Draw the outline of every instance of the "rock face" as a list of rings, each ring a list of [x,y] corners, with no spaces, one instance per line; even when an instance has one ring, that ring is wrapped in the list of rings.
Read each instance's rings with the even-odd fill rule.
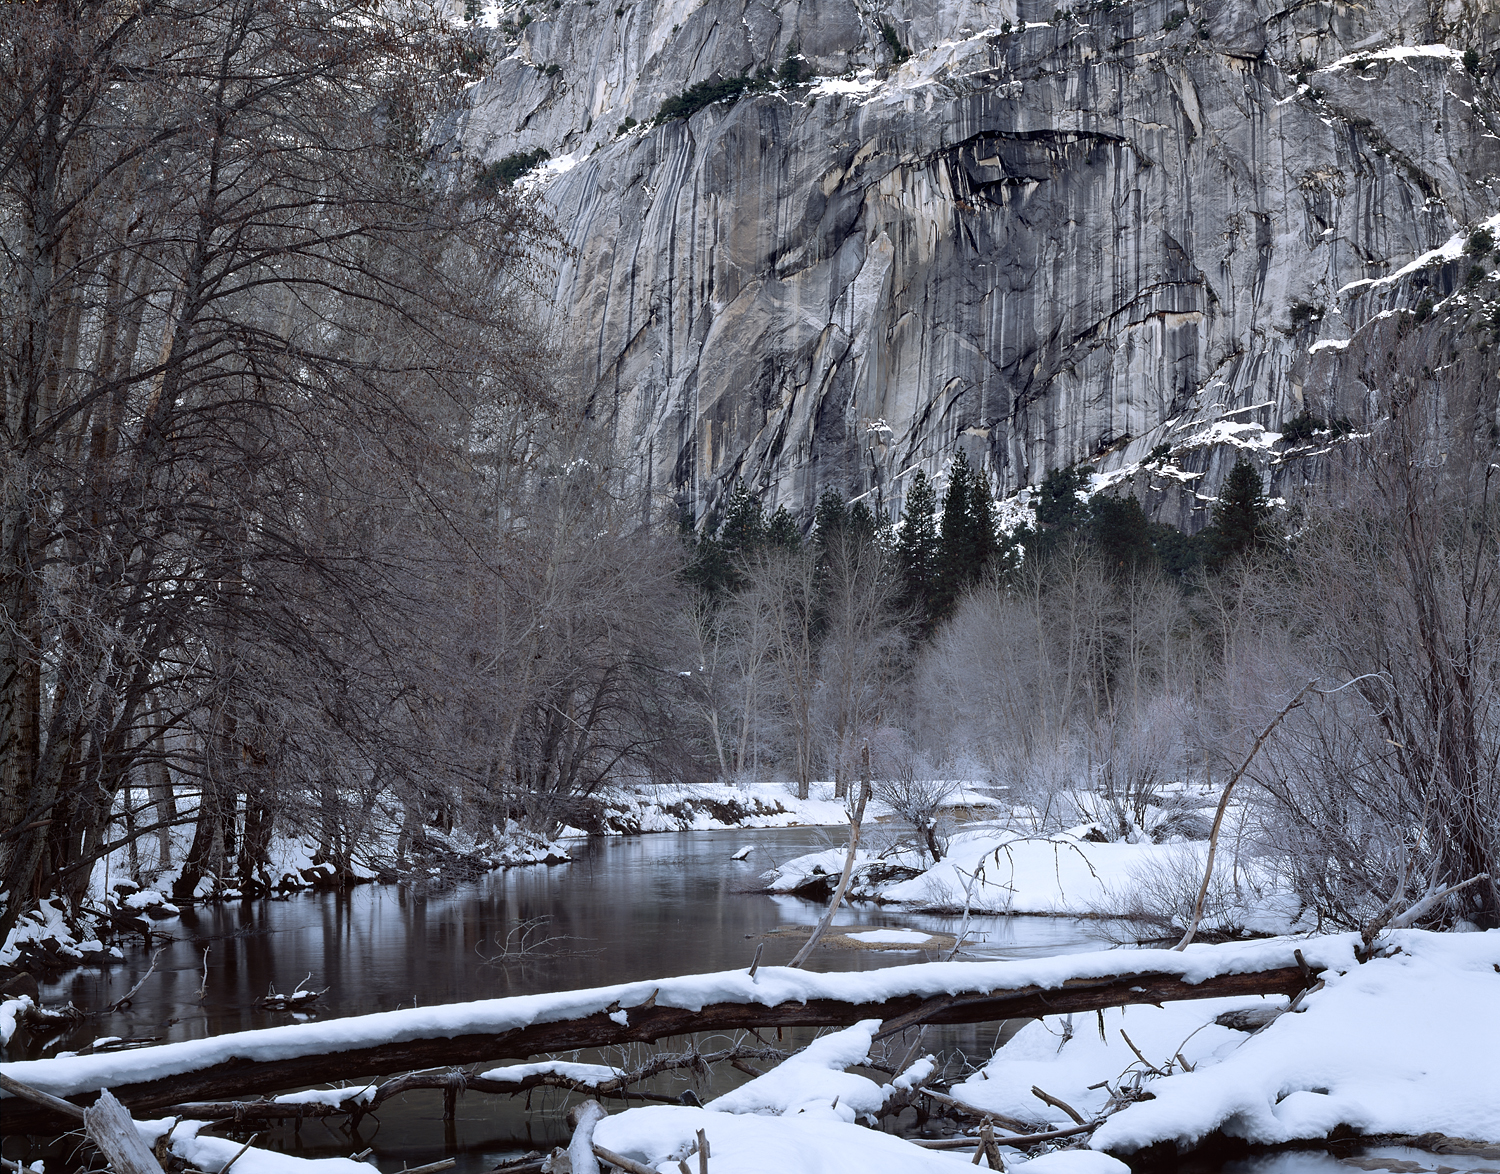
[[[1275,431],[1299,411],[1368,425],[1379,402],[1350,372],[1378,315],[1500,288],[1488,275],[1464,286],[1475,258],[1461,254],[1467,231],[1500,214],[1500,10],[1488,0],[1267,3],[1263,0],[1116,0],[1059,9],[1025,0],[808,0],[773,6],[750,0],[569,0],[532,9],[517,36],[494,30],[491,75],[474,88],[456,135],[465,156],[483,161],[542,146],[553,160],[534,177],[570,247],[554,269],[553,330],[593,411],[609,419],[658,510],[675,501],[701,519],[737,480],[805,515],[827,487],[895,511],[914,469],[939,477],[960,446],[1003,495],[1037,483],[1048,469],[1088,459],[1108,485],[1127,479],[1157,517],[1196,530],[1216,484],[1240,452],[1253,453],[1284,495],[1325,474],[1330,459],[1285,459]],[[659,105],[694,82],[779,71],[787,82],[653,127]],[[521,8],[485,15],[520,25]]]

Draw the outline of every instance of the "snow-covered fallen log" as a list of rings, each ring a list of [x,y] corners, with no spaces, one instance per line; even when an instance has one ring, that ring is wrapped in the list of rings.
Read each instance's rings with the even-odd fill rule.
[[[87,1100],[107,1086],[131,1109],[152,1109],[190,1100],[240,1097],[297,1086],[402,1071],[660,1039],[705,1030],[766,1026],[847,1026],[872,1017],[884,1020],[886,1032],[918,1023],[977,1022],[1124,1005],[1255,993],[1296,993],[1322,968],[1353,966],[1356,934],[1301,940],[1278,940],[1166,950],[1101,951],[1052,958],[918,964],[857,973],[822,974],[777,967],[650,980],[589,989],[396,1011],[259,1030],[116,1053],[5,1064],[0,1072],[58,1096]],[[55,1123],[46,1109],[5,1101],[8,1127],[16,1133],[51,1131]]]

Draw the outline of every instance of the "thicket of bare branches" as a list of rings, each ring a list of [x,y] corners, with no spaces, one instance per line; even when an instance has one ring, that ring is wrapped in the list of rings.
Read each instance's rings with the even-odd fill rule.
[[[662,687],[642,666],[671,606],[671,551],[620,520],[616,471],[550,384],[545,355],[515,297],[549,235],[530,205],[503,192],[471,193],[460,172],[433,167],[424,134],[472,75],[479,48],[425,7],[239,0],[219,5],[69,1],[7,8],[0,48],[0,244],[4,265],[0,664],[0,933],[41,894],[81,895],[94,861],[127,842],[138,868],[182,864],[180,888],[268,885],[270,832],[277,821],[318,838],[321,856],[341,870],[374,833],[414,812],[418,827],[520,812],[547,823],[547,795],[589,789],[606,771],[650,757]],[[185,861],[169,861],[169,827],[190,819],[195,831]]]
[[[1389,410],[1368,439],[1358,485],[1314,509],[1273,602],[1288,634],[1273,664],[1283,680],[1318,678],[1325,688],[1347,687],[1295,713],[1255,773],[1270,801],[1268,816],[1301,896],[1325,921],[1360,925],[1382,907],[1485,876],[1430,911],[1440,921],[1467,919],[1484,927],[1500,925],[1500,680],[1500,474],[1495,434],[1493,377],[1472,352],[1440,381],[1423,362],[1423,337],[1403,339],[1409,328],[1399,321],[1379,326],[1362,378]]]

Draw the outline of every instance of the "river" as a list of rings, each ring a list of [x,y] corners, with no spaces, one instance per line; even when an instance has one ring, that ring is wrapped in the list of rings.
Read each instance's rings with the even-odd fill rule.
[[[81,969],[42,989],[46,1004],[70,1001],[88,1012],[107,1007],[140,981],[158,947],[157,965],[125,1011],[99,1013],[45,1050],[85,1048],[102,1036],[174,1041],[295,1022],[302,1013],[263,1010],[255,1003],[270,990],[289,992],[301,984],[322,991],[309,1014],[321,1018],[749,966],[760,936],[781,926],[812,924],[824,907],[801,899],[748,892],[763,870],[789,857],[829,845],[828,833],[816,828],[661,834],[573,842],[573,863],[515,869],[461,884],[418,887],[390,885],[192,909],[158,926],[171,940],[128,950],[126,962],[109,970]],[[441,1093],[420,1091],[389,1101],[352,1136],[343,1125],[311,1121],[265,1131],[257,1144],[306,1157],[344,1155],[371,1146],[380,1169],[394,1171],[451,1156],[458,1160],[453,1174],[480,1174],[502,1159],[566,1140],[562,1096],[538,1091],[530,1101],[472,1093],[460,1099],[455,1121],[443,1121]],[[1056,918],[975,918],[971,957],[1034,956],[1100,948],[1103,928],[1098,922]],[[926,1042],[979,1063],[986,1059],[1001,1037],[1001,1024],[934,1028]],[[907,913],[865,905],[842,910],[837,922],[957,932],[958,918]],[[936,959],[937,953],[817,950],[807,965],[818,970],[862,969]],[[770,937],[761,965],[789,962],[799,942]],[[1306,1165],[1277,1167],[1275,1174],[1312,1174],[1322,1155],[1297,1155]],[[714,1089],[721,1092],[746,1078],[725,1068]],[[1233,1163],[1228,1174],[1257,1174],[1259,1167]],[[675,1093],[688,1085],[663,1079],[655,1088]],[[744,845],[753,849],[747,862],[729,858]],[[619,1062],[619,1053],[582,1059]]]

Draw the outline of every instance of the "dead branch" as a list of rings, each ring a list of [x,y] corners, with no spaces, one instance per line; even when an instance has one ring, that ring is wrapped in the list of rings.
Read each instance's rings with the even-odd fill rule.
[[[1031,1090],[1034,1096],[1048,1104],[1064,1112],[1079,1125],[1086,1125],[1087,1123],[1081,1114],[1064,1101],[1049,1094],[1034,1085]]]
[[[1400,913],[1394,913],[1398,901],[1394,899],[1362,931],[1362,941],[1365,953],[1370,950],[1376,937],[1387,928],[1396,929],[1409,927],[1431,912],[1446,897],[1465,888],[1489,879],[1489,873],[1481,873],[1461,882],[1441,888],[1434,885],[1416,902]]]
[[[816,926],[806,942],[788,964],[795,969],[803,964],[833,920],[845,894],[853,871],[865,807],[872,790],[869,747],[867,743],[861,750],[861,782],[851,819],[849,843],[844,868],[827,910]]]
[[[1182,951],[1193,940],[1201,917],[1212,875],[1218,839],[1232,790],[1251,764],[1270,735],[1285,717],[1300,704],[1304,696],[1315,689],[1316,679],[1308,681],[1274,717],[1260,733],[1246,758],[1235,771],[1223,788],[1210,833],[1204,875],[1187,929],[1182,938],[1172,949]]]

